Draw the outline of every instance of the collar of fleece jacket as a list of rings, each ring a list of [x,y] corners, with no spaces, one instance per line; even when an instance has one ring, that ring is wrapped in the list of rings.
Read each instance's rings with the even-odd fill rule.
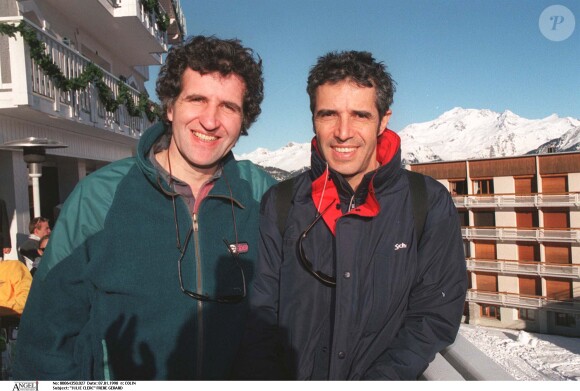
[[[343,176],[328,167],[326,162],[320,153],[317,145],[316,136],[311,141],[311,171],[313,175],[312,190],[312,199],[319,213],[323,213],[323,219],[334,236],[337,219],[346,214],[354,214],[366,217],[374,217],[379,213],[380,207],[375,195],[375,190],[393,179],[393,173],[398,171],[401,167],[400,146],[400,137],[393,131],[387,129],[377,138],[377,159],[380,164],[379,168],[366,174],[355,192]],[[344,214],[340,199],[353,199],[355,207]]]

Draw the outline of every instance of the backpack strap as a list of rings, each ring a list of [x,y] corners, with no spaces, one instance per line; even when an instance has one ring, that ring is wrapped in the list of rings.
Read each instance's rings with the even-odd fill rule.
[[[291,204],[292,199],[293,189],[295,179],[296,178],[292,177],[281,182],[275,187],[276,195],[277,223],[279,231],[282,237],[285,230],[285,226]]]
[[[406,173],[409,180],[411,197],[412,198],[413,214],[415,225],[415,232],[418,238],[418,243],[420,243],[423,233],[428,210],[428,200],[424,175],[413,171],[405,170]]]

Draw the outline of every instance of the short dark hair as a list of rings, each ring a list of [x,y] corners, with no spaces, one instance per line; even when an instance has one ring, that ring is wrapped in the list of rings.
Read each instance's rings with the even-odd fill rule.
[[[40,217],[36,217],[32,219],[31,219],[29,223],[29,233],[32,234],[33,234],[35,230],[40,228],[41,223],[45,222],[48,223],[49,221],[49,219],[48,218]]]
[[[253,49],[243,47],[240,41],[236,39],[225,40],[210,36],[193,36],[180,45],[174,45],[169,49],[165,64],[161,67],[156,84],[156,92],[162,105],[164,122],[168,123],[167,110],[174,102],[181,92],[182,88],[182,77],[186,69],[189,68],[203,75],[208,73],[219,72],[223,77],[234,73],[243,79],[246,89],[244,95],[243,108],[242,135],[247,135],[247,130],[261,112],[260,105],[264,97],[263,88],[262,62],[259,56],[254,57]]]
[[[341,52],[331,52],[323,56],[319,57],[317,62],[311,69],[308,78],[307,90],[310,100],[310,109],[314,115],[316,99],[316,91],[319,86],[328,83],[334,84],[344,80],[350,80],[360,86],[376,88],[376,104],[380,117],[384,116],[389,109],[393,102],[394,93],[396,89],[394,80],[388,72],[384,63],[375,61],[371,53],[364,51],[343,51]]]

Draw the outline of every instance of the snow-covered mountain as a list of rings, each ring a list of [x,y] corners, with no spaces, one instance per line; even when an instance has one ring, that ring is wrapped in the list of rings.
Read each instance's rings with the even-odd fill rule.
[[[521,155],[537,151],[542,146],[548,143],[559,151],[568,150],[580,142],[580,120],[568,117],[560,118],[554,114],[543,119],[533,120],[520,117],[508,110],[500,114],[489,110],[454,108],[432,121],[408,125],[398,133],[400,134],[404,161],[412,163],[439,160],[459,160],[471,158],[483,158]]]
[[[502,113],[485,110],[455,108],[444,113],[435,120],[408,125],[398,133],[401,138],[402,148],[402,158],[405,163],[412,163],[445,160],[460,160],[472,158],[500,157],[547,152],[549,148],[555,151],[571,151],[580,150],[580,120],[571,117],[561,118],[554,114],[542,119],[532,120],[520,117],[508,110]],[[293,143],[274,151],[260,148],[253,152],[237,156],[238,159],[247,159],[264,167],[273,167],[290,173],[297,172],[310,165],[310,143]]]
[[[274,151],[263,148],[259,148],[252,152],[235,156],[239,160],[249,160],[263,167],[274,167],[289,172],[294,172],[310,166],[310,143],[300,143],[290,142],[285,146]]]

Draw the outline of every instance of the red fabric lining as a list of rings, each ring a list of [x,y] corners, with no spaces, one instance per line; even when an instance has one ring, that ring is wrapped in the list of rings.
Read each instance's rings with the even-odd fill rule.
[[[336,222],[343,214],[341,210],[338,193],[335,184],[329,176],[327,168],[322,175],[312,182],[312,199],[319,212],[327,210],[323,215],[323,219],[334,236],[335,234]],[[377,139],[377,160],[381,165],[385,165],[393,158],[400,146],[400,137],[394,132],[386,128],[385,130]],[[368,194],[364,204],[358,206],[347,213],[367,217],[374,217],[379,213],[380,207],[375,196],[373,181],[371,180],[369,185]],[[311,142],[316,154],[319,153],[317,142],[315,136]],[[330,204],[335,204],[334,207],[327,208]]]

